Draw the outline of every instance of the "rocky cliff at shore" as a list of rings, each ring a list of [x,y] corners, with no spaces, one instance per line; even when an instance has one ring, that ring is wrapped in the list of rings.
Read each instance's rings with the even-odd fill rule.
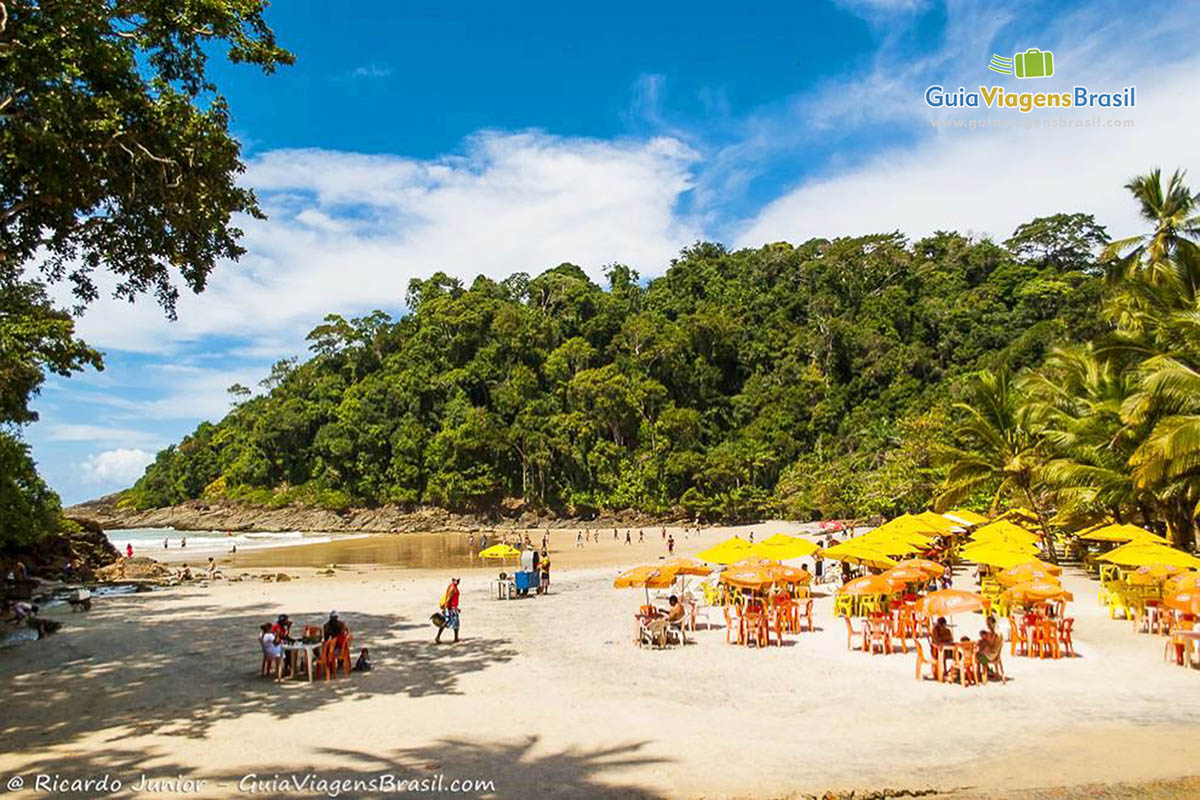
[[[262,532],[297,531],[376,533],[448,531],[470,531],[489,528],[571,527],[585,523],[582,519],[535,512],[519,504],[510,504],[496,509],[492,514],[462,515],[431,506],[414,510],[388,505],[371,508],[353,508],[343,512],[303,505],[272,507],[235,503],[216,503],[193,501],[165,508],[141,510],[118,507],[115,496],[109,496],[67,508],[64,512],[69,518],[94,524],[106,529],[171,527],[178,530],[221,530]],[[683,520],[627,511],[587,520],[586,524],[620,526],[666,524]]]

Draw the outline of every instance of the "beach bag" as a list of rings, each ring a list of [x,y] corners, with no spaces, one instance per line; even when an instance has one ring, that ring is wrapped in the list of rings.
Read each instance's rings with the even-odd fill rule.
[[[439,629],[443,629],[446,625],[446,617],[440,612],[435,612],[430,618],[432,624]]]

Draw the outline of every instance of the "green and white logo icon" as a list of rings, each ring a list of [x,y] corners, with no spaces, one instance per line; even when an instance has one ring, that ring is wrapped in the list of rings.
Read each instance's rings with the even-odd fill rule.
[[[1002,74],[1015,75],[1018,79],[1051,77],[1054,73],[1054,60],[1052,51],[1042,51],[1036,48],[1031,48],[1023,53],[1017,53],[1011,58],[993,54],[988,66],[989,70]]]

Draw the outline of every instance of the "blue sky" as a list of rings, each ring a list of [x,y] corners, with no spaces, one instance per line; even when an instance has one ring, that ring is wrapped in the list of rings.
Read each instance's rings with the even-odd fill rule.
[[[900,230],[915,238],[938,228],[1003,239],[1020,221],[1056,211],[1089,211],[1118,236],[1138,231],[1138,220],[1120,185],[1151,166],[1197,167],[1200,6],[1195,3],[999,3],[902,0],[755,3],[749,10],[714,2],[610,3],[588,8],[546,2],[438,4],[359,1],[353,13],[309,0],[288,0],[268,13],[281,42],[297,54],[297,65],[267,78],[245,67],[217,64],[213,72],[229,98],[249,168],[243,181],[257,190],[270,220],[243,223],[249,253],[240,263],[220,265],[204,295],[183,298],[177,322],[168,323],[152,302],[97,301],[80,322],[81,335],[106,352],[106,371],[49,380],[36,405],[42,419],[24,431],[42,471],[69,504],[127,486],[160,448],[227,409],[224,389],[236,381],[254,387],[275,359],[304,353],[304,336],[326,313],[359,314],[378,308],[401,314],[407,280],[439,269],[464,277],[532,272],[571,260],[599,278],[605,265],[620,260],[647,276],[660,275],[679,248],[702,237],[745,247],[770,241]],[[1110,90],[1138,86],[1135,109],[1018,112],[930,109],[922,93],[933,82],[952,88],[1000,85],[1012,91]],[[1023,81],[986,70],[990,54],[1010,55],[1033,46],[1055,51],[1055,77]],[[1076,122],[1094,117],[1100,125],[1028,129],[1031,119]],[[958,120],[1003,123],[1003,128],[943,127]]]

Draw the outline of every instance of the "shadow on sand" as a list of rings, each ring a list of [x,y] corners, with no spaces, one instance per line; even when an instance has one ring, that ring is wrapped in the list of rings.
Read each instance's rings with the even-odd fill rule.
[[[517,653],[505,638],[471,637],[452,645],[405,639],[400,635],[418,629],[432,630],[423,619],[418,625],[403,616],[351,614],[344,617],[354,636],[353,648],[369,647],[375,669],[311,686],[301,680],[278,683],[259,676],[261,652],[256,636],[260,624],[271,620],[262,606],[229,608],[200,603],[154,613],[114,605],[93,612],[86,624],[66,629],[61,635],[8,650],[0,665],[0,680],[5,686],[5,705],[22,713],[6,714],[0,727],[0,750],[14,752],[37,746],[61,744],[101,728],[124,728],[127,735],[155,733],[202,738],[216,722],[256,712],[283,719],[350,699],[384,695],[422,696],[457,694],[460,677],[512,659]],[[297,624],[320,622],[327,610],[301,609],[290,614]]]
[[[205,780],[204,792],[227,796],[250,793],[259,798],[283,798],[301,796],[334,796],[327,791],[312,791],[319,785],[329,787],[336,781],[342,787],[337,797],[374,797],[389,794],[383,781],[424,782],[434,793],[487,798],[540,797],[617,799],[658,797],[662,793],[620,781],[612,772],[666,763],[663,759],[644,754],[645,742],[584,749],[550,750],[534,735],[522,739],[491,742],[439,740],[420,747],[397,749],[378,755],[348,749],[324,748],[318,750],[319,760],[336,761],[337,767],[317,770],[297,764],[263,764],[253,773],[198,774],[177,764],[158,762],[161,754],[127,749],[113,749],[35,761],[24,770],[28,774],[43,773],[69,780],[80,777],[109,775],[122,781],[125,791],[135,786],[143,773],[148,780]],[[308,779],[308,791],[298,790],[286,781]],[[67,792],[67,796],[88,796],[88,792]],[[157,761],[152,771],[145,768],[146,762]],[[187,791],[167,792],[175,797]]]

